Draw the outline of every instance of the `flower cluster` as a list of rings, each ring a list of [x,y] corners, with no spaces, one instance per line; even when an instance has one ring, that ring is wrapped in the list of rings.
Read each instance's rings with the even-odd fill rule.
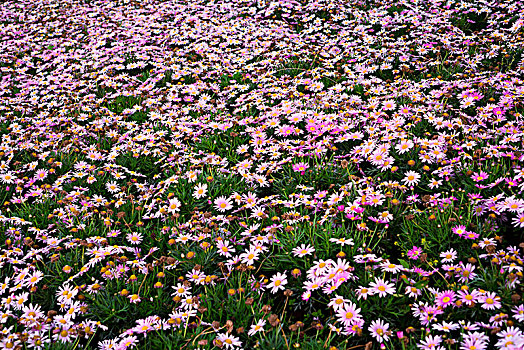
[[[41,349],[62,346],[104,349],[161,348],[167,343],[184,348],[315,348],[321,338],[323,348],[456,349],[524,349],[523,260],[524,196],[524,79],[524,19],[520,2],[490,1],[293,1],[143,1],[10,0],[0,6],[0,201],[0,349]]]

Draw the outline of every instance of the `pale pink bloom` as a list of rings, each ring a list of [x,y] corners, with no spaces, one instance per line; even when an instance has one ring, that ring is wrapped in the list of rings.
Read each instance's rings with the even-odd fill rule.
[[[249,336],[252,336],[257,333],[260,332],[264,331],[263,327],[265,326],[266,322],[266,320],[262,319],[261,319],[255,323],[256,324],[251,325],[250,329],[248,333]]]
[[[199,199],[203,197],[207,194],[207,184],[200,184],[196,186],[195,187],[193,195],[194,198]]]
[[[405,176],[402,181],[402,182],[408,186],[412,186],[418,184],[419,181],[421,176],[417,173],[413,171],[410,171],[406,172]]]
[[[389,339],[390,333],[388,330],[389,328],[389,324],[379,319],[372,322],[368,329],[371,333],[372,336],[379,342],[387,341]]]
[[[216,198],[214,202],[215,206],[216,209],[221,212],[224,212],[231,209],[233,207],[229,199],[228,200],[225,196],[221,196],[217,198]]]
[[[394,285],[395,284],[386,282],[383,279],[375,278],[375,281],[370,283],[370,289],[374,292],[372,293],[377,294],[381,297],[385,297],[388,294],[395,294],[395,290]]]
[[[181,202],[175,197],[171,199],[170,198],[167,211],[172,214],[173,214],[179,211],[181,206]]]
[[[297,247],[292,250],[292,251],[295,256],[302,257],[306,255],[311,255],[315,250],[311,245],[305,246],[307,245],[303,244],[299,247]]]
[[[284,287],[287,283],[287,279],[286,275],[281,273],[277,273],[271,278],[271,282],[267,285],[267,288],[271,288],[271,293],[275,294],[278,290],[282,290],[286,288]]]

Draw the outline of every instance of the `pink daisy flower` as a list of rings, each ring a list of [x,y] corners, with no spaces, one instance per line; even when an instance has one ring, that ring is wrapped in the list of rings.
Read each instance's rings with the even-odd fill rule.
[[[305,170],[307,170],[309,167],[309,165],[305,163],[301,162],[293,165],[292,168],[295,172],[301,172],[299,173],[304,174]]]
[[[395,292],[394,284],[392,283],[385,282],[383,279],[375,278],[375,281],[370,283],[370,288],[373,293],[373,294],[377,294],[381,297],[385,297],[388,294],[394,294]]]
[[[440,343],[442,342],[442,337],[438,335],[435,336],[429,335],[425,337],[425,338],[421,343],[417,345],[420,349],[425,350],[435,350],[442,349],[444,348],[440,347]]]
[[[360,310],[362,309],[355,307],[357,306],[350,301],[344,305],[346,306],[344,307],[339,309],[337,313],[337,315],[340,321],[346,326],[350,326],[361,319]]]
[[[478,238],[479,236],[480,235],[472,231],[466,231],[464,235],[462,236],[463,238],[473,240]]]
[[[388,100],[383,102],[383,110],[388,111],[394,110],[396,108],[396,104],[395,101],[391,100]]]
[[[282,290],[286,288],[284,286],[288,283],[286,275],[281,273],[277,273],[271,278],[271,282],[266,287],[271,289],[271,293],[275,294],[278,290]]]
[[[299,247],[297,247],[292,250],[292,251],[295,256],[302,257],[306,255],[311,255],[315,250],[311,245],[305,246],[307,245],[303,244]]]
[[[492,310],[501,308],[500,297],[495,294],[497,293],[491,292],[486,292],[484,295],[479,298],[479,300],[483,309]]]
[[[358,300],[362,299],[367,300],[367,297],[374,294],[373,291],[365,287],[361,286],[355,290],[355,291]]]
[[[407,171],[403,180],[401,181],[408,186],[413,186],[417,184],[418,184],[419,181],[421,177],[417,172],[411,171]]]
[[[227,240],[219,240],[217,243],[217,249],[219,254],[224,256],[227,257],[231,257],[231,253],[235,252],[235,248],[234,248],[230,246],[230,242]]]
[[[409,258],[413,260],[418,260],[419,257],[422,253],[422,248],[415,246],[413,246],[413,248],[407,252],[408,259]]]
[[[437,305],[443,307],[441,308],[445,308],[448,306],[453,305],[453,304],[455,300],[455,292],[451,290],[447,290],[437,294],[435,298],[435,301]]]
[[[453,227],[452,230],[453,233],[459,235],[457,236],[463,237],[464,234],[465,236],[466,231],[466,227],[463,225],[458,225],[460,226]]]
[[[383,342],[389,340],[389,337],[391,333],[388,329],[389,329],[389,324],[379,319],[373,321],[369,327],[368,326],[368,330],[372,333],[370,334],[379,342]]]
[[[468,291],[470,290],[459,290],[458,293],[459,300],[464,304],[468,306],[470,306],[477,302],[478,298],[482,296],[481,295],[477,290]]]
[[[461,262],[460,265],[460,271],[458,271],[459,281],[463,283],[473,279],[478,275],[472,271],[476,270],[475,269],[475,266],[469,263],[465,265]]]
[[[167,211],[172,214],[173,214],[179,211],[181,206],[181,203],[176,197],[169,200],[169,203]]]
[[[257,333],[260,332],[264,331],[264,327],[266,323],[266,320],[262,319],[261,319],[254,324],[252,324],[250,329],[248,333],[249,336],[252,336]]]
[[[441,261],[444,263],[452,262],[456,259],[457,255],[457,252],[453,249],[448,249],[450,250],[440,253],[440,257],[443,259]]]
[[[141,300],[140,296],[137,294],[130,294],[128,297],[131,303],[135,303],[135,304],[140,302]]]
[[[513,315],[513,316],[516,320],[520,322],[524,322],[524,304],[521,305],[517,306],[516,306],[512,309]]]
[[[233,207],[232,204],[229,199],[228,200],[225,196],[221,196],[217,198],[216,198],[214,202],[215,207],[218,211],[223,212],[224,212],[231,209]]]
[[[127,239],[130,243],[134,245],[139,244],[141,243],[143,238],[141,233],[135,232],[131,233],[128,233],[126,236]]]
[[[331,307],[336,311],[340,310],[346,307],[347,304],[351,302],[350,301],[341,296],[337,295],[335,295],[330,301],[330,302],[327,307]]]
[[[217,339],[220,340],[226,349],[232,349],[243,346],[242,345],[242,344],[238,337],[232,336],[231,334],[227,333],[218,333],[217,335]]]

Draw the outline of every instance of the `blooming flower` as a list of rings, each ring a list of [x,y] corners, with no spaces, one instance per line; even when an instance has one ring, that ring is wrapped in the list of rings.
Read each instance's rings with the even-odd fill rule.
[[[460,265],[460,269],[456,270],[459,277],[459,281],[463,283],[468,281],[471,280],[477,276],[477,274],[473,272],[475,270],[475,266],[469,263],[465,265],[461,262]]]
[[[495,294],[497,293],[491,292],[487,292],[479,298],[479,300],[483,309],[492,310],[497,309],[501,307],[500,297]]]
[[[346,326],[350,326],[356,322],[357,322],[361,320],[360,312],[361,308],[356,308],[356,305],[351,302],[347,302],[343,308],[339,308],[337,312],[338,319]]]
[[[168,208],[167,211],[172,214],[173,214],[179,211],[181,206],[181,202],[175,197],[169,200]]]
[[[390,111],[396,108],[396,104],[393,100],[390,100],[383,102],[383,109],[386,111]]]
[[[475,182],[480,182],[488,178],[488,174],[485,172],[476,172],[472,174],[471,177]]]
[[[305,163],[297,163],[292,166],[293,170],[293,171],[302,173],[303,174],[309,167],[309,165]]]
[[[297,247],[292,250],[292,251],[295,256],[302,257],[306,255],[311,255],[316,250],[311,246],[310,245],[306,246],[307,245],[303,244],[299,247]]]
[[[336,295],[332,298],[331,298],[330,302],[328,305],[328,306],[333,308],[335,310],[333,311],[338,311],[340,309],[345,307],[345,305],[350,301],[338,295]]]
[[[219,240],[217,243],[217,249],[219,254],[227,257],[231,257],[231,253],[235,252],[235,248],[234,248],[230,246],[230,242],[227,240]]]
[[[417,299],[417,297],[421,295],[422,294],[422,290],[413,286],[406,286],[405,290],[405,294],[409,296],[410,297]]]
[[[223,212],[227,210],[229,210],[233,207],[230,201],[226,197],[222,196],[219,197],[214,200],[215,207],[218,211]]]
[[[342,246],[349,245],[353,246],[354,244],[353,238],[352,240],[351,238],[347,239],[342,237],[340,238],[330,238],[329,242],[334,242],[334,243],[342,245]]]
[[[128,297],[130,301],[130,302],[135,304],[140,302],[141,300],[140,296],[137,294],[132,294],[128,296]]]
[[[371,333],[371,337],[372,336],[379,342],[381,342],[389,340],[390,332],[388,331],[389,327],[389,324],[379,319],[376,320],[372,321],[370,327],[369,325],[368,329]]]
[[[370,290],[374,293],[372,294],[377,294],[381,297],[384,297],[388,294],[394,294],[395,292],[394,284],[386,282],[382,279],[376,277],[374,281],[370,283]]]
[[[432,328],[436,330],[441,331],[448,333],[451,331],[459,329],[459,324],[451,322],[442,321],[440,324],[434,324],[433,323]]]
[[[446,251],[439,254],[442,259],[441,261],[444,263],[451,262],[456,258],[457,254],[457,253],[454,249],[450,249]]]
[[[235,337],[230,334],[226,333],[218,333],[217,336],[217,340],[221,341],[221,342],[225,347],[227,349],[232,349],[243,346],[239,339],[238,337]]]
[[[115,193],[119,191],[120,191],[120,187],[115,183],[114,182],[110,182],[106,184],[106,186],[107,190],[111,193]]]
[[[208,188],[207,184],[199,184],[196,186],[195,187],[193,195],[194,198],[199,199],[205,197],[207,193],[207,188]]]
[[[523,304],[513,307],[512,312],[513,312],[513,316],[516,320],[520,322],[524,322],[524,304]]]
[[[266,286],[271,289],[271,293],[275,294],[278,290],[283,290],[288,281],[287,280],[285,273],[277,273],[271,278],[271,282]]]
[[[411,140],[402,140],[401,142],[397,144],[395,148],[399,154],[403,154],[407,152],[412,148],[413,148],[414,144]]]
[[[442,341],[442,337],[437,335],[436,336],[430,335],[428,335],[416,346],[423,350],[442,350],[445,349],[439,345]]]
[[[249,266],[254,264],[254,262],[258,259],[260,251],[255,249],[251,249],[241,254],[240,255],[239,257],[241,261],[241,263],[245,264]]]
[[[456,234],[461,237],[465,235],[466,231],[466,227],[464,225],[460,225],[452,228],[452,232],[455,234]]]
[[[464,235],[462,236],[463,238],[473,240],[478,238],[479,236],[480,235],[472,231],[466,231]]]
[[[412,259],[413,260],[417,260],[422,253],[422,248],[415,246],[413,246],[413,248],[409,250],[407,254],[408,258]]]
[[[417,172],[411,171],[407,171],[409,172],[406,172],[405,176],[402,181],[402,182],[408,186],[412,186],[418,184],[419,181],[421,176]]]
[[[403,270],[403,267],[400,265],[393,264],[388,261],[386,261],[379,265],[381,266],[382,271],[394,273],[398,273],[398,272]]]
[[[264,331],[263,327],[265,326],[266,322],[267,321],[263,319],[259,319],[255,324],[251,325],[249,332],[248,330],[248,335],[251,336],[252,336],[257,333],[260,332]]]
[[[453,305],[455,298],[455,292],[451,290],[446,290],[448,291],[441,292],[437,294],[435,298],[436,304],[437,305],[443,307],[441,308],[445,308],[448,306]]]
[[[130,243],[134,245],[139,244],[141,243],[143,238],[141,233],[135,232],[131,233],[128,233],[126,236],[127,239]]]
[[[475,290],[469,291],[469,289],[465,289],[467,290],[462,290],[458,291],[458,296],[460,301],[466,305],[469,306],[473,305],[481,295],[478,291]]]

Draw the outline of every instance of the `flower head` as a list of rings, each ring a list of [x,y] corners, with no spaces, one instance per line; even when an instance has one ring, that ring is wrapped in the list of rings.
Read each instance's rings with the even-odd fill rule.
[[[283,290],[288,281],[286,275],[281,273],[277,273],[271,278],[271,282],[266,286],[271,289],[271,293],[275,293],[279,290]]]
[[[381,342],[389,340],[390,333],[388,329],[389,329],[389,324],[385,322],[380,319],[376,319],[378,320],[373,321],[369,327],[368,326],[368,330],[371,332],[371,336],[372,336],[379,342]]]

